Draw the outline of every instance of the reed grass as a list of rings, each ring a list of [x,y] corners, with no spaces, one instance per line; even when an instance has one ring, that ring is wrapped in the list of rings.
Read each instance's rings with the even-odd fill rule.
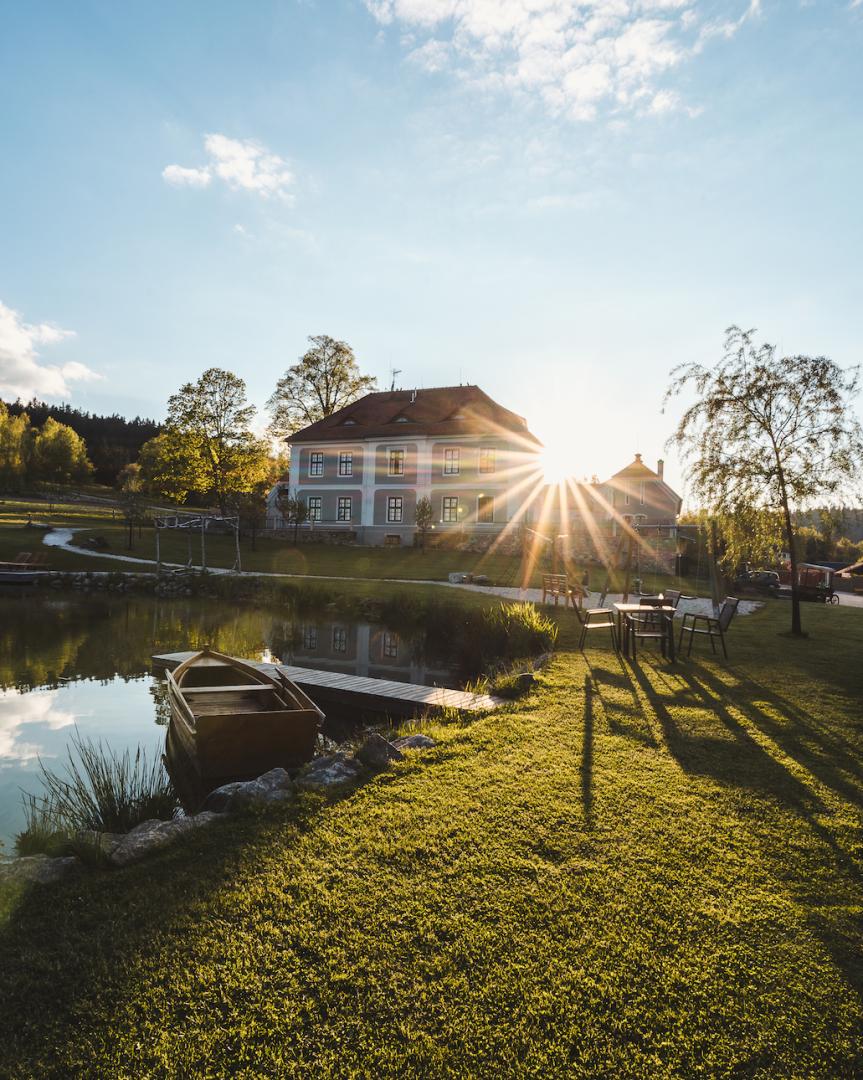
[[[70,739],[63,773],[52,771],[40,760],[40,777],[44,791],[43,795],[24,794],[26,828],[16,839],[16,851],[20,854],[64,854],[73,846],[78,834],[90,832],[126,833],[145,820],[155,819],[170,820],[178,804],[171,782],[159,757],[150,758],[146,750],[139,746],[133,752],[128,748],[119,754],[102,741],[83,738],[76,732]]]

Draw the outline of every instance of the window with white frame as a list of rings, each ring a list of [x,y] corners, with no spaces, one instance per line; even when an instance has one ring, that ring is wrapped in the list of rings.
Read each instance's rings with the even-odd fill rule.
[[[340,522],[350,522],[352,517],[352,497],[339,497],[337,505],[337,520]]]
[[[444,452],[443,475],[458,475],[460,470],[460,452],[459,448],[446,448]]]
[[[317,626],[306,625],[303,629],[303,648],[307,650],[313,650],[317,648],[318,644],[318,630]]]
[[[479,471],[482,475],[496,472],[496,448],[482,447],[479,453]]]
[[[644,481],[640,481],[640,504],[643,505],[645,500],[644,497],[644,490],[645,488]]]
[[[383,656],[394,659],[398,657],[398,637],[397,633],[385,631],[383,634],[382,649]]]
[[[339,476],[353,476],[353,452],[340,452],[339,456],[338,473]]]
[[[347,646],[347,630],[343,627],[333,627],[332,634],[332,650],[335,652],[346,652]]]
[[[492,496],[480,495],[477,500],[477,521],[481,524],[489,524],[494,522],[494,499]]]
[[[322,519],[322,497],[318,496],[309,496],[307,504],[309,522],[320,522]]]
[[[400,448],[391,448],[388,452],[388,476],[403,476],[405,471],[405,450]]]
[[[445,523],[453,523],[458,521],[458,507],[459,501],[457,496],[444,496],[442,502],[442,521]]]
[[[624,505],[629,505],[630,503],[630,496],[628,492],[626,492],[624,498]]]
[[[387,523],[401,523],[403,519],[403,497],[397,496],[389,496],[387,499]]]
[[[323,476],[324,468],[324,456],[323,452],[311,452],[309,458],[309,476],[314,477],[318,477]]]

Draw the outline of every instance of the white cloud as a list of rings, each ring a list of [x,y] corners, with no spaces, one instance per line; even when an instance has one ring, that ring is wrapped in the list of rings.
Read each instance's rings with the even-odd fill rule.
[[[52,731],[74,725],[75,715],[58,707],[58,690],[34,691],[24,694],[14,690],[0,691],[0,761],[9,764],[26,764],[46,754],[43,746],[21,739],[28,725],[46,727]]]
[[[82,363],[75,361],[57,367],[41,363],[37,345],[52,345],[74,336],[74,332],[48,324],[33,325],[23,322],[19,313],[0,302],[0,396],[10,399],[20,398],[27,400],[33,397],[67,398],[71,395],[70,384],[74,382],[90,381],[103,378]]]
[[[202,167],[187,167],[175,164],[168,165],[161,173],[165,181],[174,186],[208,187],[214,177],[223,180],[231,189],[250,191],[264,198],[275,197],[287,202],[294,202],[290,189],[295,179],[286,161],[256,141],[234,139],[219,133],[212,133],[204,135],[204,147],[210,161]]]
[[[432,39],[409,52],[407,58],[428,72],[433,73],[440,71],[447,67],[450,57],[450,47],[447,43]]]
[[[199,169],[195,168],[187,168],[173,164],[168,166],[162,171],[162,175],[166,182],[174,186],[187,186],[201,188],[208,186],[211,181],[211,174],[208,168]]]
[[[537,98],[551,114],[587,120],[603,112],[608,114],[680,111],[697,114],[683,105],[676,90],[664,84],[681,65],[699,53],[710,38],[732,38],[745,22],[760,15],[761,0],[722,0],[711,5],[712,21],[702,19],[702,0],[365,0],[368,10],[380,24],[397,26],[411,61],[432,73],[448,66],[467,84]]]

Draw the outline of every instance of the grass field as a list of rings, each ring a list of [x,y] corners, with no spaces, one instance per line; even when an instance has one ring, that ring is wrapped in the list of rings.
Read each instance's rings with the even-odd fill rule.
[[[248,536],[241,543],[242,568],[247,571],[299,575],[444,581],[455,570],[487,575],[495,585],[540,587],[542,574],[552,568],[540,560],[527,575],[521,557],[498,554],[465,553],[432,548],[424,553],[411,546],[396,548],[343,546],[301,543],[296,546],[284,539],[257,536],[254,549]],[[0,504],[0,559],[13,559],[19,551],[41,547],[42,535],[24,528],[29,511],[37,521],[49,520],[53,525],[81,530],[75,538],[82,541],[91,536],[102,536],[108,541],[110,553],[148,559],[155,559],[154,529],[145,525],[140,536],[135,529],[131,551],[128,547],[128,535],[119,514],[113,517],[110,508],[74,503],[57,503],[50,515],[45,505],[10,499]],[[190,554],[197,565],[201,557],[200,537],[163,531],[160,542],[162,560],[185,565]],[[51,549],[50,558],[53,569],[117,569],[117,562]],[[207,565],[212,568],[231,568],[236,558],[233,536],[208,535],[206,545]],[[705,591],[707,584],[689,579],[676,580],[647,571],[643,575],[646,591],[677,585],[688,591]],[[590,569],[592,589],[600,589],[605,579],[604,571],[596,567]],[[581,580],[582,567],[569,567],[572,580]],[[612,591],[620,587],[615,580]]]
[[[809,640],[784,638],[785,605],[769,605],[733,626],[729,666],[702,654],[671,668],[648,655],[636,666],[595,645],[584,656],[574,649],[574,619],[562,611],[560,648],[534,696],[471,723],[431,725],[438,747],[401,763],[331,804],[311,795],[270,816],[227,822],[185,847],[131,869],[5,897],[0,935],[0,1076],[300,1076],[851,1077],[863,1073],[863,877],[863,771],[861,722],[863,619],[855,610],[808,608]]]

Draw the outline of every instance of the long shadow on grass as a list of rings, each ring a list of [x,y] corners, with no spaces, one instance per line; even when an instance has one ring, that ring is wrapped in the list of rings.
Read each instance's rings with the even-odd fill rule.
[[[80,1074],[63,1066],[65,1051],[87,1054],[84,1048],[99,1044],[99,1035],[154,976],[161,951],[173,953],[176,942],[195,937],[202,914],[211,922],[221,917],[212,906],[214,896],[250,881],[250,870],[266,869],[278,851],[306,833],[333,802],[353,796],[353,788],[336,800],[304,795],[282,816],[231,816],[173,845],[171,849],[126,870],[86,872],[55,886],[33,886],[25,892],[0,933],[0,1015],[5,1019],[0,1047],[0,1076],[63,1076]],[[138,1063],[143,1076],[158,1073],[158,1063],[147,1063],[145,1047]],[[225,921],[224,933],[231,932],[230,921]]]
[[[798,760],[783,744],[784,724],[764,715],[752,701],[765,699],[766,690],[744,676],[731,688],[701,663],[695,663],[669,677],[661,668],[651,668],[651,674],[671,690],[660,694],[645,669],[638,664],[631,665],[632,679],[640,686],[663,731],[668,749],[686,771],[708,776],[728,786],[739,786],[775,799],[801,818],[815,837],[832,856],[825,865],[815,850],[790,855],[783,829],[759,829],[760,842],[777,878],[794,894],[808,922],[855,992],[863,998],[863,963],[860,958],[860,922],[852,913],[859,909],[863,871],[857,859],[818,818],[824,807],[823,801],[755,740],[742,721],[729,710],[726,701],[749,723],[774,740],[778,748]],[[701,717],[692,723],[703,725],[712,713],[733,738],[687,732],[674,715],[681,707],[691,708],[695,697]],[[836,782],[836,769],[817,757],[814,762],[807,757],[804,763],[812,774],[828,777],[839,794],[848,784]],[[803,723],[807,714],[770,695],[771,704],[784,717],[797,724]],[[855,787],[848,795],[859,806],[860,795]],[[793,748],[798,749],[796,732],[790,737]],[[677,679],[684,685],[673,689]]]
[[[830,816],[815,817],[817,806],[800,807],[801,815],[816,838],[833,856],[833,873],[837,876],[827,888],[818,867],[812,874],[804,861],[796,875],[789,874],[787,849],[781,847],[773,852],[773,858],[782,868],[782,877],[794,891],[802,907],[806,910],[808,922],[858,995],[863,999],[863,962],[861,958],[859,919],[850,913],[860,909],[863,868],[856,839],[847,849],[830,827]],[[825,733],[823,724],[809,713],[785,700],[750,678],[735,671],[738,681],[734,688],[734,706],[749,723],[801,768],[836,794],[859,808],[863,803],[860,787],[846,779],[844,773],[860,774],[856,763],[848,759],[854,751],[842,740]],[[703,664],[696,664],[686,677],[707,701],[715,702],[719,694],[728,694],[728,686]]]
[[[863,807],[863,768],[859,759],[860,747],[830,733],[816,717],[747,676],[736,673],[738,680],[735,690],[735,706],[743,716],[807,772],[838,795],[859,807]],[[700,664],[694,664],[690,677],[691,684],[705,697],[714,700],[722,694],[728,695],[728,688],[711,670]]]
[[[590,677],[586,673],[584,681],[584,703],[583,738],[581,768],[581,789],[585,820],[589,829],[592,825],[593,795],[593,757],[594,725],[593,688]]]
[[[656,747],[657,743],[648,723],[642,706],[622,661],[617,658],[617,671],[586,659],[590,675],[590,686],[601,704],[611,732],[631,738],[650,747]]]
[[[680,691],[667,695],[659,693],[641,662],[633,662],[628,669],[652,709],[662,730],[665,743],[673,756],[687,772],[708,776],[726,785],[742,787],[770,795],[786,805],[800,809],[820,807],[820,800],[757,742],[742,722],[730,712],[724,701],[728,691],[725,686],[722,696],[708,693],[691,674],[682,669],[675,673],[682,683]],[[716,718],[724,732],[711,723],[711,716]]]
[[[858,771],[849,760],[849,752],[841,741],[828,737],[815,750],[801,740],[804,732],[807,740],[818,743],[820,726],[804,711],[784,701],[743,675],[735,689],[734,706],[748,722],[802,769],[840,798],[859,808],[863,807],[863,794],[858,786],[847,780],[841,770]],[[804,813],[809,825],[815,835],[831,850],[842,869],[859,883],[863,882],[863,863],[856,842],[847,850],[832,831],[808,813]],[[706,703],[715,701],[718,693],[729,690],[710,670],[699,665],[687,677],[701,693]],[[771,709],[777,710],[783,722],[763,710],[755,701],[769,702]],[[822,800],[818,799],[815,808],[823,808]]]

